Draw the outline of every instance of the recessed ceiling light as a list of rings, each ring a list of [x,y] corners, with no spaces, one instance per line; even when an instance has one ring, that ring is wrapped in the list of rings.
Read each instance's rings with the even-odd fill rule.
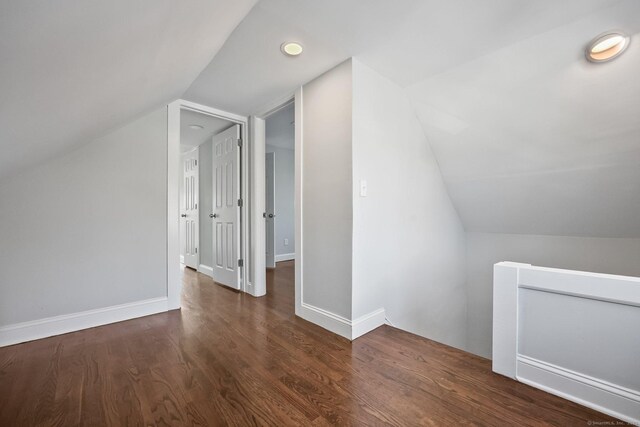
[[[195,124],[191,124],[190,126],[189,124],[189,128],[193,129],[194,130],[202,130],[203,128],[203,126]]]
[[[586,50],[586,56],[589,61],[594,62],[604,62],[609,61],[621,55],[628,46],[630,40],[628,36],[620,32],[607,32],[596,37],[590,42]]]
[[[303,50],[303,48],[301,44],[296,42],[286,42],[281,45],[281,50],[285,55],[290,56],[297,56],[301,54]]]

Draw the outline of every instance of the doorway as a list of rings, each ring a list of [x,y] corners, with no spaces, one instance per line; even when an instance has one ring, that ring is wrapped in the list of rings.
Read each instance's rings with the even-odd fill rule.
[[[213,278],[214,282],[238,290],[243,290],[243,246],[242,241],[243,229],[243,168],[242,141],[246,126],[246,119],[217,110],[184,101],[178,101],[169,106],[170,118],[172,107],[179,116],[179,134],[178,143],[180,154],[179,171],[179,200],[180,212],[178,236],[180,251],[180,262],[184,268],[190,268]]]
[[[266,116],[265,121],[265,192],[266,264],[266,268],[276,268],[278,262],[291,261],[295,259],[295,111],[293,102],[288,102],[276,111]]]

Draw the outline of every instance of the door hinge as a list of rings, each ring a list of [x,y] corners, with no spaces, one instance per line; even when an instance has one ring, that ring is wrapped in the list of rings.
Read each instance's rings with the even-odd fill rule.
[[[238,206],[241,207],[243,206],[243,201],[242,199],[238,199]]]
[[[196,159],[194,165],[195,166],[197,166],[198,161]]]
[[[242,147],[243,146],[243,142],[242,139],[238,139],[237,142],[238,147]]]
[[[244,266],[244,262],[243,259],[239,259],[238,262],[238,267],[242,267]]]
[[[196,202],[195,207],[196,210],[198,208],[198,204]]]
[[[198,253],[198,249],[196,246],[195,251],[196,255]]]

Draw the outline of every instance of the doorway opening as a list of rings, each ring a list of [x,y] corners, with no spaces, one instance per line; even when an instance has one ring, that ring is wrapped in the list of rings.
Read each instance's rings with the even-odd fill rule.
[[[265,214],[266,269],[276,268],[276,263],[295,260],[295,117],[294,102],[289,102],[276,111],[268,115],[265,119]]]
[[[175,308],[179,308],[182,283],[180,269],[189,268],[212,277],[214,282],[236,290],[244,290],[244,248],[243,239],[246,220],[244,210],[244,195],[246,191],[246,157],[243,152],[243,142],[247,124],[247,118],[186,101],[180,100],[168,105],[168,139],[169,165],[168,224],[171,232],[171,224],[178,225],[173,233],[169,232],[168,251],[168,292]],[[180,213],[173,223],[174,208]],[[176,195],[172,194],[172,188],[176,189]],[[177,187],[173,187],[172,182],[178,183]]]

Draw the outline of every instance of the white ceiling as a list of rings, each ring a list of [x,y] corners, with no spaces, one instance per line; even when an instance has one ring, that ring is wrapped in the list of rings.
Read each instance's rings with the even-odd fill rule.
[[[179,2],[160,0],[82,2],[77,0],[4,2],[0,6],[0,178],[31,164],[77,145],[181,96],[187,99],[241,114],[256,113],[352,55],[404,88],[434,150],[453,201],[467,230],[500,232],[625,237],[640,237],[640,78],[640,3],[636,0],[366,0],[262,0],[252,9],[255,0],[190,0]],[[582,48],[594,35],[618,27],[633,35],[629,51],[612,63],[595,65],[584,61]],[[302,43],[306,51],[296,59],[283,56],[279,50],[281,42],[293,39]]]
[[[265,121],[265,129],[266,143],[271,146],[289,149],[294,149],[295,145],[295,108],[293,103],[292,103],[267,117]]]
[[[181,110],[180,127],[180,136],[181,152],[185,152],[210,140],[211,137],[227,129],[233,125],[232,122],[204,114],[188,110]],[[192,129],[189,125],[200,125],[204,129]]]
[[[407,87],[425,133],[435,152],[451,197],[468,230],[509,233],[571,235],[606,237],[640,237],[640,67],[640,1],[628,0],[553,29],[502,48]],[[585,61],[583,49],[590,39],[602,32],[617,28],[623,29],[633,37],[628,52],[611,63],[593,64]]]
[[[428,139],[435,152],[452,199],[467,229],[494,232],[624,237],[640,237],[640,185],[639,150],[640,80],[634,76],[640,71],[640,42],[635,35],[640,29],[640,3],[636,0],[445,0],[372,0],[365,2],[337,0],[262,0],[236,29],[222,49],[184,95],[189,99],[244,114],[254,113],[352,55],[406,89]],[[592,37],[611,28],[620,28],[634,35],[629,51],[612,63],[595,65],[584,61],[583,48]],[[279,52],[279,45],[286,40],[299,40],[306,49],[299,58],[286,58]]]
[[[593,11],[615,3],[619,0],[412,0],[321,0],[261,0],[232,34],[221,50],[183,96],[187,99],[242,114],[256,113],[276,100],[287,96],[300,85],[309,81],[353,55],[400,85],[405,86],[508,45],[567,23]],[[280,51],[281,43],[294,40],[301,42],[306,49],[298,58],[285,57]]]
[[[86,1],[76,0],[35,0],[31,1],[1,1],[0,7],[0,179],[40,161],[79,145],[179,97],[209,62],[229,35],[254,4],[256,0],[182,0],[135,0]]]

